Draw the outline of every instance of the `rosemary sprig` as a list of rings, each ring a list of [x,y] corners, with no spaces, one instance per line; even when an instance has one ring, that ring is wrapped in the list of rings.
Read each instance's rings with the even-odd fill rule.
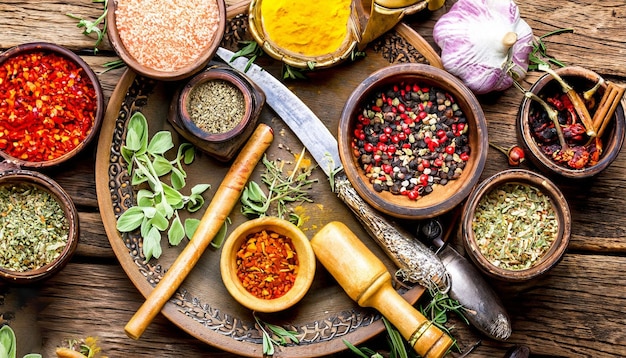
[[[282,327],[265,322],[258,318],[253,311],[253,316],[262,334],[262,338],[263,352],[264,356],[272,356],[274,353],[274,346],[283,346],[290,342],[297,344],[299,344],[299,340],[296,335],[296,331],[287,330]]]
[[[240,200],[242,204],[241,212],[247,216],[259,217],[267,216],[271,208],[275,207],[277,217],[287,219],[298,226],[301,222],[299,216],[290,210],[289,204],[305,202],[312,202],[309,193],[312,184],[318,180],[309,178],[312,172],[313,167],[303,168],[302,163],[305,152],[304,148],[294,167],[290,176],[286,177],[283,172],[285,162],[271,161],[264,155],[263,162],[265,169],[261,176],[262,181],[268,188],[268,195],[263,191],[258,183],[254,181],[250,181],[243,191]]]
[[[300,79],[307,79],[306,73],[305,75],[306,70],[297,68],[289,65],[287,64],[283,64],[283,68],[282,73],[283,79],[293,79],[291,80]],[[315,62],[310,61],[306,63],[309,69],[309,70],[313,70],[315,67]]]
[[[469,325],[469,322],[463,313],[465,309],[458,301],[453,299],[446,293],[436,289],[429,289],[429,294],[431,298],[426,306],[420,306],[419,311],[437,327],[448,334],[454,342],[451,349],[455,349],[460,352],[460,348],[457,343],[456,339],[452,336],[450,330],[452,330],[445,325],[448,321],[449,313],[454,313]]]
[[[69,17],[79,21],[77,25],[78,28],[84,28],[83,33],[84,35],[89,36],[93,33],[97,34],[97,39],[94,48],[94,53],[98,53],[98,47],[103,40],[106,33],[107,25],[106,19],[108,11],[108,0],[92,0],[93,3],[104,3],[103,12],[96,20],[90,20],[74,15],[70,13],[66,14]],[[102,29],[99,27],[102,23]]]
[[[419,357],[409,345],[399,332],[387,319],[383,317],[382,320],[385,326],[387,334],[387,341],[390,347],[389,358],[415,358]],[[376,352],[369,348],[363,347],[358,348],[345,339],[343,339],[344,344],[354,353],[361,358],[384,358],[381,354]]]
[[[244,67],[244,72],[247,72],[250,67],[258,57],[264,53],[261,47],[256,41],[242,41],[241,44],[246,45],[235,53],[230,62],[231,62],[240,57],[248,57],[248,59],[245,69]]]
[[[116,59],[118,60],[109,61],[103,64],[103,66],[106,69],[99,74],[103,74],[109,71],[116,69],[121,68],[126,66],[126,63],[121,59]]]

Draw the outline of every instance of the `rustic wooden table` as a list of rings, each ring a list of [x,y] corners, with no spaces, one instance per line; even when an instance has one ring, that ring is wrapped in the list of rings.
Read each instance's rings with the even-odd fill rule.
[[[457,322],[452,332],[464,352],[480,338],[482,342],[471,354],[477,357],[502,357],[508,348],[517,344],[527,345],[536,357],[603,357],[626,356],[626,279],[623,273],[626,265],[626,155],[622,153],[610,167],[590,182],[557,181],[571,207],[573,219],[571,244],[562,262],[547,277],[527,285],[494,285],[504,302],[512,320],[513,334],[505,343],[482,338],[471,328]],[[94,143],[83,155],[60,168],[46,172],[55,179],[69,192],[80,212],[80,243],[76,255],[66,268],[50,280],[36,286],[22,287],[0,284],[0,324],[11,324],[18,336],[18,356],[35,351],[51,357],[55,348],[67,339],[97,336],[104,351],[111,357],[178,357],[233,356],[198,340],[180,329],[162,316],[158,316],[139,341],[130,340],[122,329],[144,299],[125,274],[111,248],[98,209],[94,167],[96,148]],[[624,84],[626,80],[626,3],[622,0],[527,0],[518,2],[522,16],[538,35],[562,28],[572,28],[575,32],[549,38],[547,42],[552,55],[568,64],[586,67],[613,81]],[[104,71],[103,63],[117,59],[106,39],[97,55],[92,52],[94,40],[84,36],[67,13],[94,19],[101,14],[103,5],[86,0],[52,1],[28,1],[0,0],[0,49],[5,50],[17,44],[38,41],[54,42],[78,52],[97,71],[108,101],[124,70]],[[515,119],[522,96],[517,90],[510,89],[498,95],[479,98],[487,117],[490,141],[506,147],[516,143]],[[451,6],[449,1],[444,8],[434,12],[423,12],[404,20],[432,44],[432,29],[437,18]],[[508,167],[504,156],[491,148],[483,178]],[[326,108],[308,98],[303,98],[316,111],[326,111],[337,117],[343,103]],[[385,350],[384,337],[380,335],[362,345]],[[527,79],[531,84],[539,75],[532,72]]]

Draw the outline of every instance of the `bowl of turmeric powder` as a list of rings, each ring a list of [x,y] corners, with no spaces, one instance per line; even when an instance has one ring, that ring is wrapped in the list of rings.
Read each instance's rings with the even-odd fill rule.
[[[282,0],[252,0],[249,9],[249,29],[252,36],[268,55],[290,66],[303,69],[319,69],[333,66],[349,58],[358,43],[358,31],[359,23],[353,2],[349,0],[296,1]]]
[[[232,297],[242,305],[256,312],[271,313],[285,310],[293,306],[305,296],[313,281],[316,268],[316,258],[308,238],[297,226],[286,220],[275,217],[262,217],[245,222],[239,226],[229,235],[222,249],[220,267],[223,283]]]

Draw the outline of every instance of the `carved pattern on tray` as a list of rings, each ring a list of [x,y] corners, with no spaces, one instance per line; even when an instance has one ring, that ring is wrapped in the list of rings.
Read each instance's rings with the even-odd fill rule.
[[[110,192],[115,216],[117,217],[134,205],[135,195],[126,169],[126,165],[120,151],[126,131],[126,122],[134,112],[147,105],[149,96],[156,86],[155,81],[143,77],[137,76],[128,90],[117,117],[109,157],[108,175]],[[262,344],[262,338],[254,323],[251,314],[247,321],[224,313],[218,308],[206,303],[181,287],[170,301],[178,306],[179,311],[207,328],[225,336],[229,336],[238,341],[258,344]],[[331,340],[337,337],[353,332],[359,328],[367,326],[380,319],[380,315],[374,310],[366,309],[354,309],[341,312],[330,317],[326,317],[318,321],[303,323],[299,325],[285,328],[297,331],[300,345],[313,344]],[[140,272],[152,286],[156,286],[166,270],[159,264],[152,265],[146,262],[141,249],[141,238],[138,231],[121,235],[129,254]]]

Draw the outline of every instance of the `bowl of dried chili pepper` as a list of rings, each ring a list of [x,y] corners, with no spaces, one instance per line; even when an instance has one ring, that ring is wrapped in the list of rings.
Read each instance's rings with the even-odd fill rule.
[[[22,284],[39,282],[52,276],[65,267],[75,252],[79,238],[79,221],[76,209],[69,195],[52,179],[38,172],[22,169],[12,163],[2,162],[0,166],[0,225],[2,233],[0,237],[0,278],[7,282]]]
[[[467,254],[483,273],[498,280],[512,282],[523,282],[542,276],[560,262],[568,247],[571,233],[571,214],[566,200],[557,186],[545,176],[526,169],[508,169],[491,176],[480,183],[472,192],[465,203],[461,221],[461,233]]]
[[[596,72],[580,67],[573,66],[559,68],[544,75],[537,80],[526,94],[519,109],[517,121],[517,132],[531,162],[539,169],[547,175],[572,179],[583,179],[593,177],[608,167],[617,157],[623,144],[626,131],[626,123],[622,98],[625,90],[624,86],[605,80]]]
[[[300,301],[308,291],[314,279],[316,267],[316,258],[307,236],[296,226],[288,221],[275,217],[262,217],[245,222],[239,226],[229,235],[222,249],[220,267],[223,282],[231,296],[242,305],[254,311],[268,313],[286,310]]]
[[[19,45],[8,50],[0,55],[0,155],[9,161],[14,162],[23,167],[34,168],[55,166],[71,158],[88,145],[96,136],[105,111],[104,97],[99,80],[88,64],[72,51],[55,44],[40,42]]]
[[[339,123],[338,137],[340,157],[347,177],[360,196],[373,207],[386,214],[403,219],[420,219],[438,216],[452,209],[463,201],[477,183],[485,165],[488,143],[486,119],[479,103],[473,93],[455,77],[440,69],[422,64],[401,64],[387,67],[372,74],[357,87],[346,102]]]

